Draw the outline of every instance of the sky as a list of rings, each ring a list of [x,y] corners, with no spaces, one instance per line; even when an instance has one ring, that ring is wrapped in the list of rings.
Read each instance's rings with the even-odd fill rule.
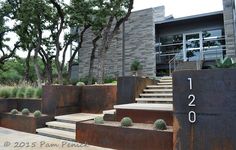
[[[187,16],[211,12],[223,10],[223,4],[222,0],[134,0],[134,6],[133,11],[147,8],[160,6],[164,5],[165,7],[166,16],[171,15],[171,14],[176,18]]]

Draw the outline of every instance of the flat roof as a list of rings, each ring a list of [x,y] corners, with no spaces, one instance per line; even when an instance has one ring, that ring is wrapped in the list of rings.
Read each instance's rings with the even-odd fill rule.
[[[189,16],[177,18],[169,19],[161,21],[156,21],[155,24],[159,24],[170,23],[175,22],[188,20],[201,18],[206,17],[208,17],[218,15],[222,15],[223,13],[223,11],[215,11],[217,12],[213,12],[201,14]]]

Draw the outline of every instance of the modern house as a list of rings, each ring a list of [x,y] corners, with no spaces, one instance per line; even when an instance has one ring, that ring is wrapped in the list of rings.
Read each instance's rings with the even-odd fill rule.
[[[206,68],[216,60],[226,56],[232,57],[236,56],[235,15],[235,4],[234,0],[223,0],[224,10],[220,11],[185,17],[181,18],[174,18],[171,16],[165,16],[165,10],[164,6],[132,12],[130,17],[120,29],[119,34],[114,38],[111,46],[106,56],[105,72],[106,76],[111,76],[132,75],[130,68],[133,61],[137,60],[141,62],[142,66],[141,74],[145,76],[153,77],[165,75],[169,74],[172,70],[191,69],[197,69]],[[79,65],[74,67],[72,75],[80,78],[88,75],[90,55],[92,48],[92,41],[93,35],[91,31],[87,31],[85,34],[83,46],[79,53]],[[95,65],[95,76],[97,71],[97,69]]]

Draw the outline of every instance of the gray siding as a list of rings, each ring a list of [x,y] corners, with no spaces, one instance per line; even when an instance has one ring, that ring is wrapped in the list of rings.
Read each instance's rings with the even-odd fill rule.
[[[227,50],[226,52],[227,56],[232,57],[236,57],[236,40],[235,35],[236,35],[234,15],[234,8],[235,10],[234,0],[223,0],[224,12],[224,24],[226,40],[226,46]]]
[[[164,7],[162,6],[154,9],[152,8],[139,11],[132,12],[131,16],[125,24],[125,67],[125,75],[131,75],[130,66],[132,61],[136,59],[140,61],[143,67],[142,71],[142,75],[147,76],[155,76],[156,65],[154,43],[155,45],[155,27],[154,20],[158,19],[164,19]],[[105,76],[122,76],[122,41],[123,43],[122,36],[122,26],[119,33],[115,36],[109,49],[106,56],[105,67]],[[92,44],[93,34],[91,30],[88,30],[85,34],[84,41],[83,45],[79,53],[79,61],[80,59],[79,68],[79,78],[83,77],[88,75],[89,67],[89,62],[92,48]],[[97,54],[96,52],[95,67],[94,71],[95,77],[97,74]]]

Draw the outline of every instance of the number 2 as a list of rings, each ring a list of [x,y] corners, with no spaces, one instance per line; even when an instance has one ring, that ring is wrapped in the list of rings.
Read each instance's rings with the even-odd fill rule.
[[[188,97],[189,100],[191,100],[189,104],[187,105],[190,107],[195,107],[197,105],[193,102],[195,102],[195,96],[192,94],[191,93]]]

